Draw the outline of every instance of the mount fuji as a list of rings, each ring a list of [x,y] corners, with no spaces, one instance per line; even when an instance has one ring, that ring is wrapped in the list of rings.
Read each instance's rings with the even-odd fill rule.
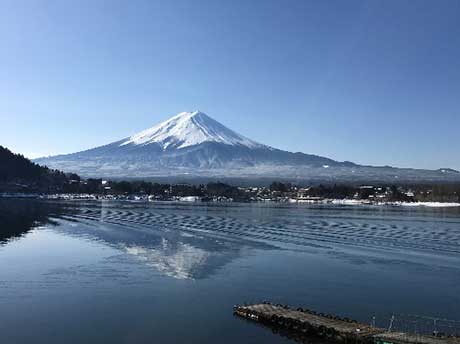
[[[416,181],[460,179],[460,173],[450,169],[430,170],[400,169],[387,166],[383,167],[362,166],[349,162],[339,162],[322,156],[284,151],[256,142],[233,131],[200,111],[180,113],[161,123],[127,138],[106,145],[80,152],[36,159],[37,163],[68,172],[73,172],[89,177],[137,178],[183,176],[212,177],[261,177],[316,180],[371,180],[382,181],[387,180]]]

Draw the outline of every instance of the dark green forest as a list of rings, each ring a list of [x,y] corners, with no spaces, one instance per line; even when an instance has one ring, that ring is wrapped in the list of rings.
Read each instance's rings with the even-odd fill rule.
[[[50,192],[57,192],[63,190],[64,186],[69,183],[72,176],[56,170],[52,170],[34,163],[20,154],[16,154],[4,147],[0,145],[0,190],[4,191],[19,192],[23,191]]]

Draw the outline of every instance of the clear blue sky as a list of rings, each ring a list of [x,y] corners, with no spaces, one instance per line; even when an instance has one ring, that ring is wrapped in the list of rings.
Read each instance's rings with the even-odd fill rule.
[[[460,1],[306,1],[246,1],[153,1],[64,1],[2,0],[0,7],[0,144],[31,157],[79,151],[126,137],[182,111],[200,110],[233,129],[257,141],[283,149],[318,154],[340,160],[349,160],[359,163],[427,168],[450,167],[460,169]]]

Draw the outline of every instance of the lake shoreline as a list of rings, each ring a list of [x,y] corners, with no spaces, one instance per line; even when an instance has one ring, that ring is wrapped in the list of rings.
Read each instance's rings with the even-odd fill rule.
[[[0,193],[0,198],[7,199],[33,199],[50,200],[83,201],[116,201],[162,203],[229,203],[266,203],[289,204],[330,205],[353,206],[381,206],[414,207],[439,208],[449,208],[460,207],[460,203],[452,202],[404,202],[400,201],[390,202],[380,202],[357,199],[320,199],[308,200],[302,199],[270,200],[253,200],[245,202],[232,200],[227,198],[223,199],[204,199],[197,196],[177,197],[169,199],[158,199],[144,195],[140,196],[134,195],[119,196],[109,195],[83,194],[39,194],[17,193]]]

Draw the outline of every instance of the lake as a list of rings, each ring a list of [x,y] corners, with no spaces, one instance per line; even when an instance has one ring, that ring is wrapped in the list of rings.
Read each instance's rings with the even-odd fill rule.
[[[25,200],[0,200],[0,331],[3,343],[269,343],[291,343],[289,339],[273,333],[269,329],[232,316],[233,304],[266,300],[345,316],[369,323],[374,315],[379,326],[388,326],[391,315],[396,314],[395,326],[406,330],[425,331],[431,320],[422,316],[460,320],[460,208],[439,208],[370,206],[210,203],[144,203],[108,201],[68,202]],[[456,331],[457,322],[440,322],[444,332]],[[418,321],[406,321],[415,314]]]

